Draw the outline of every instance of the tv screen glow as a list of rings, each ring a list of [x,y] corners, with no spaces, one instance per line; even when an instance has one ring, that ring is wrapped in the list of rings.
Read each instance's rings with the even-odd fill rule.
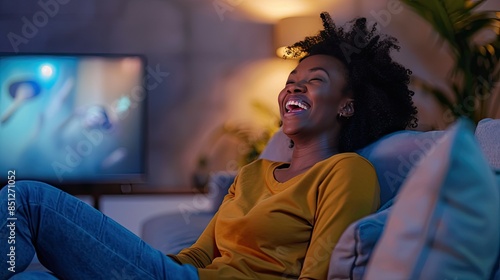
[[[17,180],[26,179],[40,180],[56,184],[91,183],[127,183],[141,181],[145,174],[145,119],[146,94],[143,84],[145,62],[141,56],[129,55],[51,55],[44,54],[17,55],[0,54],[0,169],[3,184],[6,180],[8,170],[15,170]]]

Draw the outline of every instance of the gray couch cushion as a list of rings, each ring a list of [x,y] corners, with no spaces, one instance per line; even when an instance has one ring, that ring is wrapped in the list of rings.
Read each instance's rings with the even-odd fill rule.
[[[435,131],[423,132],[406,130],[392,133],[357,151],[362,156],[369,160],[373,165],[376,171],[378,177],[380,188],[380,203],[383,205],[397,194],[401,185],[405,180],[409,172],[439,140],[444,132],[442,131]]]
[[[209,212],[177,212],[171,214],[163,215],[150,219],[144,223],[141,236],[144,241],[153,247],[159,250],[165,254],[176,254],[181,251],[181,250],[190,246],[195,242],[213,217],[213,213]]]
[[[352,224],[345,230],[334,249],[331,256],[328,277],[329,280],[346,280],[350,279],[355,280],[362,280],[370,258],[376,244],[382,234],[387,218],[391,210],[393,200],[390,200],[377,211],[377,213],[370,215],[357,221]]]

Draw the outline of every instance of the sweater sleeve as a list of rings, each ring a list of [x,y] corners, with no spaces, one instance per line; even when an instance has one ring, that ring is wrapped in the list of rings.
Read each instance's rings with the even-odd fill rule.
[[[310,243],[306,255],[300,277],[300,279],[326,279],[328,271],[330,257],[333,249],[345,229],[353,222],[375,211],[379,205],[379,188],[376,174],[372,165],[365,159],[361,157],[350,157],[342,160],[334,168],[330,174],[320,186],[318,190],[317,205],[314,224]]]
[[[177,262],[183,264],[190,264],[198,268],[203,268],[212,263],[212,260],[220,255],[220,254],[217,248],[215,236],[215,225],[218,215],[218,211],[211,220],[196,242],[191,247],[184,249],[176,255],[167,255]],[[227,200],[234,197],[234,193],[235,183],[230,186],[228,194],[224,198],[223,203]],[[235,178],[236,183],[237,178]]]

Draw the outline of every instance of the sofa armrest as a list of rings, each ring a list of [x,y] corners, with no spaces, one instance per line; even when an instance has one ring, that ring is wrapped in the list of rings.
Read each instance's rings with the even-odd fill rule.
[[[183,213],[179,211],[171,214],[167,214],[154,217],[146,221],[143,225],[141,235],[143,240],[154,248],[159,250],[165,254],[176,254],[181,251],[181,250],[190,246],[195,242],[213,217],[213,213],[205,211],[197,212]]]

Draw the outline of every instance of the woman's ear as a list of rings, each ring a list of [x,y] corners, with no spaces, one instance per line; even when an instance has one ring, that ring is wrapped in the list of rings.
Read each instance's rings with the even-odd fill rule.
[[[348,118],[353,116],[354,114],[354,100],[352,99],[347,99],[344,103],[340,108],[339,113],[340,116]]]

